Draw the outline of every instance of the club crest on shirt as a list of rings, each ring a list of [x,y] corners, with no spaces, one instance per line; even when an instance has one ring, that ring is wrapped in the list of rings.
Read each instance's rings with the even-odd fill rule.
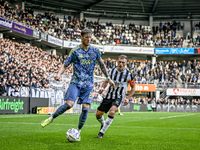
[[[91,52],[90,57],[94,58],[96,56],[94,55],[96,54],[92,53]]]

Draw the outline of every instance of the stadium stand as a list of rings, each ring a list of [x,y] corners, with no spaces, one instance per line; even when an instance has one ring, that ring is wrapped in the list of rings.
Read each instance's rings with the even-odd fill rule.
[[[15,87],[29,87],[30,85],[29,81],[30,73],[30,67],[32,70],[32,78],[31,87],[43,89],[48,89],[48,79],[49,73],[57,72],[60,65],[61,67],[64,57],[48,53],[39,48],[31,46],[26,46],[25,44],[14,42],[8,39],[1,39],[1,57],[0,55],[1,61],[0,60],[1,70],[1,82],[5,82],[6,91],[7,91],[6,95],[12,95],[12,91],[16,91]],[[136,83],[149,83],[155,84],[164,88],[170,87],[187,86],[191,88],[200,87],[200,61],[195,60],[186,62],[168,61],[157,61],[154,67],[150,61],[144,60],[146,61],[139,60],[137,61],[133,60],[129,60],[128,63],[127,68],[134,74]],[[106,58],[105,61],[107,68],[110,69],[118,65],[116,59]],[[96,66],[95,75],[102,76],[102,72],[98,66]],[[72,73],[72,66],[70,66],[66,73]],[[97,92],[98,90],[99,84],[96,84]]]
[[[130,22],[129,24],[119,24],[110,22],[100,23],[98,21],[86,20],[86,17],[81,21],[68,14],[57,15],[48,11],[35,12],[32,8],[26,8],[22,11],[19,6],[6,1],[1,3],[0,16],[7,19],[24,25],[28,27],[39,31],[48,33],[48,34],[63,40],[74,41],[80,42],[80,31],[85,28],[91,29],[93,36],[92,44],[129,46],[150,47],[179,47],[177,48],[186,47],[195,47],[199,46],[199,23],[195,24],[195,31],[192,38],[189,33],[185,40],[183,37],[183,25],[179,22],[175,21],[160,23],[156,26],[151,27],[140,24],[134,24],[134,22]],[[67,56],[60,56],[48,53],[37,47],[29,46],[6,39],[1,38],[1,62],[0,60],[1,67],[0,71],[1,77],[1,95],[15,96],[19,96],[18,92],[24,87],[31,87],[35,89],[49,89],[48,80],[48,75],[53,72],[57,72],[60,65],[62,65],[63,61]],[[179,87],[190,88],[200,88],[200,62],[195,59],[184,61],[157,61],[154,66],[150,60],[129,60],[128,63],[127,68],[134,74],[136,83],[154,84],[159,88],[166,88],[171,87],[175,88]],[[117,65],[116,59],[105,58],[106,65],[109,70]],[[99,66],[96,66],[95,75],[102,76]],[[72,73],[72,67],[71,65],[65,73]],[[32,70],[32,81],[30,84],[30,67]],[[96,84],[94,92],[98,92],[99,84]],[[39,61],[38,58],[42,58],[42,61]]]
[[[128,45],[146,47],[151,47],[155,46],[157,47],[161,46],[172,47],[183,47],[183,38],[182,34],[177,34],[177,30],[179,31],[181,30],[181,26],[180,22],[177,23],[176,21],[165,23],[161,26],[153,26],[151,30],[150,26],[136,25],[133,22],[128,25],[120,24],[112,24],[112,22],[103,24],[101,24],[96,21],[93,22],[92,20],[88,21],[85,19],[81,21],[72,17],[71,15],[63,15],[64,19],[48,11],[41,13],[35,13],[33,9],[27,7],[23,12],[17,5],[13,6],[6,1],[4,5],[5,6],[1,6],[0,15],[9,19],[10,20],[14,20],[24,25],[35,29],[42,32],[47,32],[48,34],[61,39],[68,40],[72,40],[80,42],[80,30],[86,27],[92,30],[93,34],[93,39],[91,43],[95,44],[110,45]]]

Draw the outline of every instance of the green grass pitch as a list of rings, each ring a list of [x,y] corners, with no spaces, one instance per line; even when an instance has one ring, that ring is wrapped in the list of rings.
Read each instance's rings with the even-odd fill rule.
[[[42,129],[39,123],[50,116],[46,115],[29,114],[7,115],[0,115],[0,150],[72,150],[200,150],[200,113],[189,113],[145,112],[124,112],[122,116],[116,115],[113,122],[106,132],[103,138],[101,139],[96,138],[100,128],[100,124],[95,117],[95,113],[89,113],[87,121],[81,132],[81,142],[72,143],[68,142],[65,136],[67,130],[71,128],[77,128],[79,115],[62,115],[55,119],[54,122]]]

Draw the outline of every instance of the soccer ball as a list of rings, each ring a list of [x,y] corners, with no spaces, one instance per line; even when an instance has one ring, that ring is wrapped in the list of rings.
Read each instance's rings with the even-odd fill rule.
[[[73,128],[69,129],[66,133],[66,138],[67,138],[69,142],[74,142],[79,141],[80,137],[80,134],[78,130]]]

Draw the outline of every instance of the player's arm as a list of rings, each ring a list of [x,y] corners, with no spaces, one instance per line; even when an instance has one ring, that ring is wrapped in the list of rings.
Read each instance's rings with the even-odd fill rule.
[[[64,63],[59,70],[59,71],[55,77],[53,78],[57,81],[60,81],[60,77],[67,67],[72,63],[73,59],[74,50],[72,49],[69,54],[69,55],[65,61]]]
[[[100,59],[98,60],[101,70],[106,77],[107,78],[109,78],[109,75],[105,65],[102,59]]]
[[[65,70],[67,66],[64,64],[63,64],[59,70],[59,71],[55,77],[53,78],[57,81],[60,81],[60,77],[61,75]]]
[[[124,106],[128,104],[130,99],[135,92],[135,83],[134,79],[132,80],[130,80],[129,83],[131,87],[130,93],[129,93],[128,97],[124,99]]]
[[[107,87],[108,83],[107,81],[104,81],[100,89],[99,90],[99,94],[103,94],[102,93],[105,89]]]
[[[104,63],[102,59],[100,59],[98,60],[101,70],[106,77],[106,82],[110,84],[112,86],[114,87],[112,88],[115,88],[115,84],[114,83],[110,78],[108,72]]]

